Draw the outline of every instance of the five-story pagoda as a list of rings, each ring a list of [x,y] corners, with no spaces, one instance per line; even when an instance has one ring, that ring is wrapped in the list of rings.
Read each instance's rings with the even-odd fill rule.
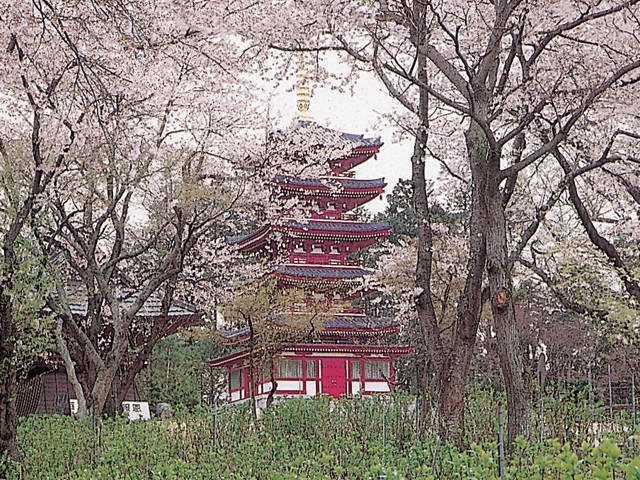
[[[256,332],[249,328],[221,332],[225,343],[237,346],[238,352],[210,361],[210,366],[227,368],[229,401],[235,402],[254,397],[259,401],[277,395],[311,396],[326,394],[335,397],[390,392],[394,385],[394,358],[409,353],[410,347],[396,345],[391,341],[399,331],[399,324],[391,319],[370,316],[353,301],[372,292],[365,285],[364,278],[372,272],[363,268],[356,259],[359,251],[388,236],[389,226],[386,222],[376,223],[360,222],[353,210],[382,194],[385,186],[384,179],[366,180],[355,179],[352,169],[374,156],[382,146],[381,139],[336,132],[317,125],[304,115],[296,125],[296,134],[311,138],[311,144],[321,145],[337,141],[346,146],[347,154],[329,160],[326,175],[316,178],[295,178],[278,174],[274,180],[274,197],[283,204],[294,198],[308,207],[309,217],[303,220],[290,219],[267,225],[248,235],[228,239],[243,253],[267,254],[274,261],[270,276],[281,290],[296,289],[305,293],[307,301],[264,319],[272,331],[291,332],[275,343],[272,336],[254,336]],[[310,318],[309,309],[312,302],[319,297],[329,302],[330,307],[318,317],[310,330],[299,327],[296,318]],[[298,89],[298,108],[304,113],[308,107],[308,91],[303,87]]]

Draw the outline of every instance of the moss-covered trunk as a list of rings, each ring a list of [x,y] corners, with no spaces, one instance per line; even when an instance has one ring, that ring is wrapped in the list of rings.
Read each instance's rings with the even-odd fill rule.
[[[11,314],[11,299],[6,295],[0,294],[0,420],[0,458],[6,453],[11,459],[17,459],[16,438],[16,431],[17,425],[15,400],[16,390],[16,373],[14,363],[14,329]],[[5,478],[5,474],[2,470],[2,464],[0,464],[0,478]]]

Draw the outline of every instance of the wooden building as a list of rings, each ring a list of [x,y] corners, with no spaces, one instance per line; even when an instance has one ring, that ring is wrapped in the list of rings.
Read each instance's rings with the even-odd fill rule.
[[[77,400],[62,363],[54,359],[50,364],[42,363],[30,370],[28,378],[21,383],[17,396],[16,407],[18,416],[54,414],[69,415],[77,412]],[[142,410],[144,402],[135,384],[123,397],[121,393],[118,378],[112,384],[112,394],[114,398],[120,398],[125,403],[139,405],[139,407],[130,407]]]
[[[47,357],[36,363],[29,371],[19,387],[16,402],[18,416],[33,414],[59,414],[68,415],[77,412],[77,401],[75,393],[70,383],[62,360],[56,352],[50,352]],[[198,324],[202,319],[202,313],[192,305],[176,299],[171,303],[165,318],[163,336],[168,336],[174,333],[180,328]],[[136,316],[137,322],[131,326],[129,337],[132,349],[142,344],[151,333],[143,328],[145,324],[152,324],[154,319],[163,315],[161,298],[152,294],[143,305]],[[128,412],[131,419],[148,416],[148,404],[142,399],[135,383],[127,392],[121,392],[120,379],[116,376],[111,388],[112,399],[122,403],[124,410]],[[72,314],[78,319],[86,318],[87,312],[87,296],[82,286],[66,286],[66,301]],[[123,303],[126,307],[136,300],[137,293],[122,290]],[[109,323],[106,321],[101,338],[109,338],[111,334]],[[130,359],[125,358],[123,365]]]
[[[322,319],[320,327],[297,337],[293,334],[276,344],[262,338],[252,338],[248,328],[221,332],[225,343],[237,347],[234,353],[211,361],[209,366],[226,368],[228,376],[228,398],[233,403],[253,397],[260,401],[277,395],[312,396],[326,394],[335,397],[391,392],[394,387],[394,360],[410,352],[410,347],[395,344],[400,325],[394,319],[373,317],[354,304],[355,300],[372,293],[363,280],[371,271],[362,267],[355,258],[359,251],[388,236],[390,226],[386,223],[367,223],[359,221],[353,210],[383,193],[385,185],[384,179],[366,180],[355,179],[352,169],[375,155],[382,145],[379,139],[331,131],[312,122],[299,122],[296,128],[299,134],[314,136],[310,144],[322,145],[324,141],[338,139],[349,146],[350,154],[329,161],[329,170],[322,178],[295,178],[279,175],[274,178],[274,197],[284,204],[293,197],[309,207],[309,218],[301,221],[290,219],[267,225],[248,235],[228,239],[243,253],[268,255],[273,261],[272,276],[280,289],[294,288],[307,292],[309,299],[321,296],[330,301],[331,309]],[[295,317],[305,315],[304,309],[292,307],[289,312],[283,312],[266,320],[272,329],[295,330]]]

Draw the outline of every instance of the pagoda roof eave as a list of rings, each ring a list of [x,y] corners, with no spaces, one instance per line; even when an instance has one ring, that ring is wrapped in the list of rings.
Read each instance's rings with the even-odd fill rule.
[[[371,337],[390,334],[394,333],[398,333],[400,329],[399,326],[390,326],[390,327],[365,330],[361,329],[337,328],[324,328],[318,332],[319,335],[325,337],[329,336],[352,337]]]
[[[304,179],[289,177],[282,175],[276,175],[273,182],[281,188],[294,189],[299,189],[326,192],[333,192],[340,193],[340,191],[345,191],[349,193],[362,193],[364,194],[369,192],[376,193],[383,189],[387,185],[384,178],[372,179],[368,180],[362,179],[357,179],[346,177],[328,176],[320,178]]]
[[[400,345],[384,345],[348,344],[293,344],[291,349],[297,353],[311,353],[334,352],[357,353],[365,352],[370,353],[410,354],[414,351],[413,347]]]
[[[248,234],[239,236],[229,237],[226,238],[227,242],[232,245],[236,245],[238,249],[243,250],[247,249],[252,245],[265,241],[271,232],[273,225],[267,224],[261,227],[257,230]]]
[[[315,334],[319,336],[368,337],[400,332],[400,325],[395,319],[384,317],[373,317],[360,314],[353,314],[337,313],[321,319]],[[276,315],[267,323],[267,328],[285,331],[296,332],[301,330],[294,325],[287,324],[287,320],[294,320],[296,313]],[[249,327],[236,330],[219,332],[224,339],[223,344],[229,345],[247,340],[251,336]],[[262,332],[256,332],[257,336]]]
[[[280,352],[307,353],[366,353],[377,354],[406,355],[414,352],[414,348],[406,345],[378,345],[356,344],[294,344],[278,345]],[[211,360],[208,364],[209,367],[225,367],[250,356],[250,350],[243,350],[228,355]]]
[[[366,275],[370,275],[372,271],[360,267],[316,265],[310,266],[302,264],[286,264],[278,268],[275,273],[279,276],[295,279],[314,280],[358,280]]]
[[[234,237],[227,237],[227,243],[234,245],[240,250],[249,250],[257,248],[265,244],[272,231],[275,230],[294,233],[297,236],[316,236],[345,237],[345,239],[356,238],[384,237],[388,235],[388,231],[391,226],[386,222],[379,222],[373,223],[341,221],[323,221],[311,220],[304,223],[293,221],[286,222],[279,225],[266,224],[256,231],[246,235]]]
[[[250,350],[242,351],[233,353],[225,356],[210,360],[208,363],[208,367],[212,368],[219,367],[223,367],[233,363],[246,357],[250,355]]]
[[[387,236],[391,225],[387,222],[377,222],[373,223],[341,221],[327,221],[311,220],[306,222],[288,221],[276,227],[279,230],[293,233],[297,235],[314,236],[341,236],[350,238],[367,237],[376,237]]]

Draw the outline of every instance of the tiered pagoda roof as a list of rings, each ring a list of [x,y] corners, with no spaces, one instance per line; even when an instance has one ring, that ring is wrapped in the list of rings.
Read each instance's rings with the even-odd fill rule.
[[[290,197],[294,196],[303,197],[321,197],[340,198],[345,197],[362,198],[364,203],[383,193],[386,184],[383,178],[370,180],[360,180],[348,177],[325,177],[317,179],[300,179],[279,175],[273,180],[276,186],[284,197]]]
[[[379,137],[366,137],[361,134],[355,134],[338,131],[323,126],[313,121],[298,121],[293,130],[293,135],[302,139],[309,144],[323,146],[343,146],[362,151],[374,150],[378,151],[383,144]]]
[[[266,253],[275,261],[283,262],[274,266],[272,273],[281,288],[297,287],[312,294],[322,294],[345,305],[348,300],[360,296],[353,293],[359,290],[363,296],[371,290],[363,291],[364,278],[373,272],[359,266],[353,254],[388,236],[390,225],[385,222],[370,223],[357,221],[351,211],[383,193],[386,184],[383,178],[368,180],[354,179],[351,170],[377,153],[382,145],[380,139],[334,131],[311,122],[299,122],[293,133],[304,139],[307,145],[344,147],[348,153],[338,158],[329,160],[329,172],[320,178],[296,178],[277,174],[273,181],[276,199],[297,198],[309,206],[311,212],[308,219],[286,219],[277,223],[264,225],[255,231],[246,235],[228,238],[229,242],[245,253]],[[352,313],[346,314],[349,308],[345,307],[323,318],[320,338],[373,336],[398,331],[398,324],[392,320],[367,316],[361,310],[352,308]],[[225,333],[229,341],[239,341],[249,333],[240,331]],[[285,328],[287,324],[280,319],[269,322],[274,327]]]
[[[322,328],[312,333],[311,340],[318,340],[324,338],[349,337],[380,337],[392,333],[397,333],[400,327],[398,322],[392,318],[368,316],[364,314],[336,314],[322,319]],[[276,330],[284,330],[299,331],[299,327],[292,328],[291,325],[297,323],[290,318],[297,314],[287,314],[285,315],[275,316],[266,322],[269,328]],[[250,338],[250,328],[244,328],[237,330],[223,331],[219,332],[228,343],[235,343]]]
[[[289,238],[306,238],[329,239],[349,241],[361,241],[365,239],[371,239],[375,240],[387,237],[390,226],[387,222],[367,223],[348,221],[314,220],[301,221],[289,220],[277,225],[265,225],[256,231],[246,235],[227,238],[229,244],[236,244],[241,251],[252,253],[266,246],[270,241],[272,231],[284,232]]]
[[[315,235],[342,236],[349,239],[355,236],[368,235],[373,234],[376,236],[385,236],[391,226],[386,222],[368,223],[349,221],[328,221],[310,220],[305,222],[295,221],[288,221],[282,224],[279,228],[288,232],[302,236],[307,235]]]
[[[281,285],[286,286],[302,288],[324,293],[331,291],[340,292],[344,295],[348,292],[358,288],[362,283],[364,277],[371,274],[371,271],[359,267],[343,266],[338,265],[334,266],[314,265],[295,265],[290,264],[281,266],[276,270],[275,275]]]
[[[314,122],[310,121],[299,121],[293,131],[294,136],[301,138],[309,145],[343,147],[351,150],[348,154],[338,158],[329,160],[331,170],[334,175],[343,175],[350,176],[349,171],[367,160],[377,153],[383,144],[379,137],[368,138],[363,135],[347,133],[334,130],[321,126]]]

